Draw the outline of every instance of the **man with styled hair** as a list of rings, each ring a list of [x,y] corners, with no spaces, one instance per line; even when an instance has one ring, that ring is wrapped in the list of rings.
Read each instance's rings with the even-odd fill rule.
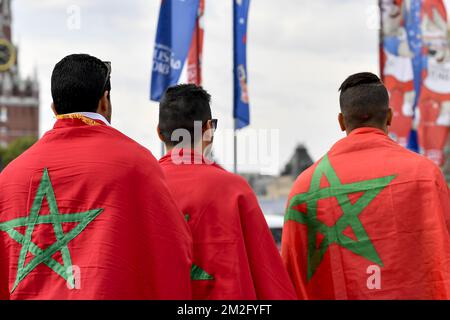
[[[304,299],[450,299],[450,198],[448,188],[440,169],[431,161],[400,146],[388,137],[388,128],[392,121],[388,92],[379,78],[372,73],[360,73],[348,77],[340,87],[340,104],[339,125],[348,136],[337,142],[324,157],[300,175],[293,186],[288,203],[283,234],[282,255],[299,297]]]

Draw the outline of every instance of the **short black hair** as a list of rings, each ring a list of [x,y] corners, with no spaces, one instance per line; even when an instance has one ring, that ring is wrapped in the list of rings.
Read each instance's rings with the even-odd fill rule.
[[[389,107],[389,95],[386,88],[378,76],[368,72],[353,74],[345,80],[339,88],[340,94],[340,107],[346,123],[350,130],[366,126],[375,127],[383,127],[387,118]]]
[[[73,54],[66,57],[56,64],[51,77],[51,90],[54,104],[57,114],[65,114],[77,112],[96,112],[99,102],[105,91],[111,91],[111,85],[110,79],[106,79],[109,70],[105,63],[95,57],[85,54]]]
[[[202,87],[194,84],[182,84],[168,88],[165,93],[160,102],[159,111],[159,126],[161,134],[165,143],[171,146],[175,145],[177,141],[172,141],[171,137],[173,132],[178,129],[185,129],[190,132],[192,139],[189,143],[194,143],[194,121],[201,121],[203,124],[212,118],[210,105],[211,97]]]

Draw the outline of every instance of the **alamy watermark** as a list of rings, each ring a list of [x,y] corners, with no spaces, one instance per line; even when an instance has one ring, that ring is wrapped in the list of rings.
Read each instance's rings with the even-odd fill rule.
[[[66,270],[67,279],[66,284],[68,289],[73,290],[80,290],[81,288],[81,270],[79,266],[75,265],[71,266],[69,266]]]
[[[232,129],[226,129],[222,130],[220,135],[215,135],[212,129],[204,130],[204,126],[201,121],[195,121],[193,133],[192,130],[182,129],[177,129],[173,131],[170,139],[174,147],[171,154],[172,162],[176,164],[213,164],[217,162],[217,164],[231,166],[234,162],[234,147],[233,142],[235,131]],[[239,133],[239,138],[237,164],[241,166],[258,168],[259,170],[275,172],[278,171],[280,163],[279,155],[280,147],[280,129],[253,129],[249,128]],[[213,143],[222,145],[218,152],[212,147]],[[195,151],[193,156],[190,152],[184,151],[189,150]]]
[[[366,273],[370,276],[367,279],[367,288],[370,290],[380,290],[381,288],[381,270],[379,266],[375,265],[370,265],[367,269]]]
[[[81,16],[81,7],[77,5],[72,5],[68,7],[67,6],[66,14],[67,12],[66,26],[70,31],[74,31],[82,29],[81,28],[82,19]]]

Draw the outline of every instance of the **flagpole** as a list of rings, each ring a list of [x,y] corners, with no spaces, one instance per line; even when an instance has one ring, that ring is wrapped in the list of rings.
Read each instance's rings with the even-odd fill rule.
[[[378,1],[380,16],[380,21],[379,40],[379,60],[380,76],[380,80],[381,78],[383,82],[384,80],[384,64],[383,57],[384,43],[383,24],[383,13],[382,0]]]
[[[234,121],[233,126],[234,126],[233,131],[233,143],[234,151],[233,158],[234,156],[233,167],[233,171],[236,175],[237,173],[237,120],[235,112],[237,91],[235,80],[236,78],[236,62],[237,58],[236,53],[236,32],[237,34],[236,27],[236,14],[235,5],[234,1],[231,1],[232,5],[233,17],[233,117]]]
[[[236,175],[237,173],[237,120],[235,117],[234,122],[234,129],[233,133],[234,137],[233,136],[234,140],[234,171],[233,171]]]

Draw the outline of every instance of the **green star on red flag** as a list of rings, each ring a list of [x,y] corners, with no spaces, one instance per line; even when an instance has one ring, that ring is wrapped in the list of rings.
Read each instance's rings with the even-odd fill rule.
[[[377,196],[386,187],[395,179],[395,175],[346,184],[342,184],[326,155],[317,166],[313,174],[308,192],[296,195],[291,199],[285,217],[285,221],[294,221],[306,225],[308,242],[307,281],[311,279],[322,261],[325,254],[331,244],[335,243],[383,267],[383,264],[373,244],[360,220],[359,216],[365,209]],[[331,227],[317,219],[317,201],[335,196],[344,215]],[[350,226],[358,240],[352,239],[342,233]],[[349,194],[363,193],[354,204],[350,201]],[[320,188],[322,176],[326,177],[329,183],[328,187]],[[302,214],[296,207],[306,204],[307,212]],[[324,236],[323,240],[317,246],[317,236],[318,232]]]
[[[0,224],[0,231],[4,231],[14,240],[22,246],[19,256],[16,279],[11,292],[12,294],[19,284],[40,264],[44,264],[65,280],[71,289],[75,287],[75,280],[73,276],[73,268],[71,255],[67,244],[80,234],[87,226],[91,222],[104,210],[102,209],[96,209],[83,212],[64,214],[59,213],[57,202],[47,169],[44,169],[44,173],[32,205],[31,211],[27,217],[23,217],[6,222]],[[44,250],[32,241],[32,236],[35,226],[43,224],[52,224],[57,241]],[[46,215],[40,215],[44,198],[46,198],[49,206],[50,214]],[[65,223],[78,223],[78,225],[69,232],[64,233],[62,225]],[[63,265],[54,259],[53,255],[59,251],[62,255]],[[25,266],[25,261],[29,251],[34,256]],[[26,227],[25,236],[15,229],[21,227]]]

